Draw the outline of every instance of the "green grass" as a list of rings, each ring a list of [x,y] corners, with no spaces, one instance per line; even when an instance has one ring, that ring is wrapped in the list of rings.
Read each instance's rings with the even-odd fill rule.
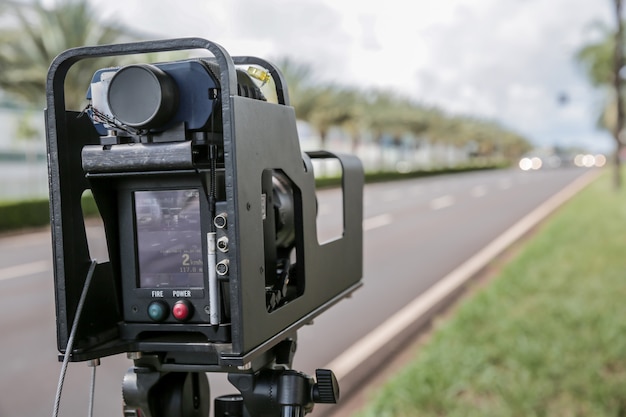
[[[414,360],[376,394],[368,406],[358,415],[362,417],[407,416],[612,416],[626,416],[626,191],[614,192],[607,173],[574,198],[552,218],[493,282],[463,303],[451,318],[438,324],[430,341],[416,353]]]

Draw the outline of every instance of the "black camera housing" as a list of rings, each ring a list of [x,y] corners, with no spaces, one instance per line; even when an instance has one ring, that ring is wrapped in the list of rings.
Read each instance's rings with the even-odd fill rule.
[[[71,49],[60,54],[53,62],[48,73],[46,118],[57,323],[58,350],[70,355],[74,362],[125,352],[147,352],[157,354],[170,369],[190,368],[206,370],[259,369],[268,362],[267,352],[313,318],[362,285],[362,202],[363,170],[357,157],[321,152],[301,154],[294,110],[289,104],[288,90],[278,69],[266,61],[255,57],[231,57],[222,47],[205,39],[188,38]],[[213,113],[206,122],[191,129],[185,120],[158,128],[146,124],[129,133],[111,135],[85,114],[65,109],[64,81],[70,67],[82,59],[192,49],[206,49],[215,57],[206,61],[216,88],[207,95]],[[312,160],[316,158],[337,158],[342,166],[343,232],[340,238],[324,244],[317,242],[315,183]],[[79,299],[91,264],[81,200],[87,190],[92,192],[104,224],[110,261],[96,264],[72,352],[65,352]],[[256,65],[268,70],[275,82],[278,105],[241,92],[247,81],[235,65]],[[149,248],[162,243],[159,236],[185,241],[160,251]],[[208,287],[210,257],[215,256],[217,287]],[[291,277],[272,290],[281,274]],[[181,265],[169,260],[176,256]]]

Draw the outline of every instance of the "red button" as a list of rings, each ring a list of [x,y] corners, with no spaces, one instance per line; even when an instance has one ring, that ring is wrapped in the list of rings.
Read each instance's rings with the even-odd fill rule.
[[[175,303],[172,309],[172,313],[175,318],[180,321],[187,320],[190,315],[191,310],[190,306],[187,301],[181,300]]]

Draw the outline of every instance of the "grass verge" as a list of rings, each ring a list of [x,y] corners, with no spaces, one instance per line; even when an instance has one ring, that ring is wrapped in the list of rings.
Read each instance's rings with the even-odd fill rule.
[[[610,187],[609,176],[605,174],[560,210],[524,248],[516,259],[506,266],[492,283],[462,303],[451,319],[438,323],[430,341],[417,352],[413,362],[380,389],[358,417],[447,416],[626,416],[626,191],[616,192]]]

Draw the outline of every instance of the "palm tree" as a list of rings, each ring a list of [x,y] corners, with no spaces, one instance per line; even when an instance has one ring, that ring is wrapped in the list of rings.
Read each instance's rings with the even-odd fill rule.
[[[14,18],[17,26],[0,30],[0,88],[13,97],[31,106],[42,106],[45,102],[45,84],[48,67],[57,54],[69,48],[81,46],[106,44],[137,39],[129,31],[116,24],[103,23],[98,20],[99,13],[90,6],[87,0],[60,0],[51,7],[46,7],[40,0],[36,0],[32,3],[11,2],[5,5]],[[96,69],[112,65],[114,59],[108,60],[95,60],[85,61],[77,70],[70,73],[65,85],[68,108],[79,109],[92,76]]]
[[[594,26],[595,30],[599,31],[602,39],[592,44],[586,45],[577,52],[576,57],[586,72],[589,80],[593,86],[600,87],[606,87],[612,84],[613,78],[613,71],[612,67],[613,57],[615,50],[615,39],[614,34],[609,27],[598,22]]]
[[[277,64],[284,76],[289,89],[291,104],[294,108],[298,119],[308,122],[320,134],[321,149],[326,148],[326,142],[329,131],[332,127],[356,123],[359,95],[357,91],[349,88],[343,88],[333,84],[320,84],[315,81],[312,68],[306,64],[298,64],[287,58],[282,58]]]
[[[384,159],[385,159],[383,142],[385,138],[391,136],[397,138],[403,134],[405,127],[402,122],[403,117],[401,113],[403,109],[400,103],[404,100],[394,93],[386,90],[371,90],[365,96],[366,104],[364,110],[363,120],[366,127],[372,134],[379,147],[379,153],[378,170],[384,170]]]
[[[317,130],[320,136],[320,145],[322,149],[326,149],[326,143],[329,131],[332,127],[341,126],[355,119],[354,103],[352,101],[353,97],[348,91],[331,85],[320,88],[314,96],[314,105],[312,110],[309,115],[308,120]]]
[[[604,39],[599,42],[585,46],[578,52],[577,57],[582,64],[592,85],[604,88],[609,92],[609,99],[600,119],[600,125],[606,129],[611,131],[616,145],[616,149],[614,161],[615,166],[614,175],[614,186],[619,189],[621,185],[620,155],[625,146],[622,136],[626,116],[624,108],[622,80],[624,65],[624,35],[622,15],[622,0],[614,0],[614,6],[616,21],[616,30],[611,30],[605,27],[601,27],[604,33]],[[606,125],[609,120],[613,125]],[[614,117],[607,113],[613,112]]]
[[[297,118],[307,122],[319,132],[322,148],[326,147],[326,138],[331,127],[339,127],[347,131],[352,140],[352,149],[355,153],[363,131],[369,131],[380,148],[378,165],[379,169],[384,169],[383,138],[392,138],[396,144],[409,137],[414,139],[426,137],[434,141],[457,147],[464,146],[471,142],[480,148],[479,153],[484,156],[492,156],[497,149],[512,155],[529,147],[527,140],[494,123],[465,117],[449,116],[438,109],[424,106],[389,90],[372,90],[364,92],[360,90],[333,85],[317,83],[311,67],[285,58],[277,61],[288,85],[292,104],[295,108]],[[506,149],[510,142],[511,150]]]
[[[621,163],[620,159],[622,150],[625,146],[622,140],[622,133],[624,126],[625,115],[624,112],[624,104],[622,88],[622,71],[624,68],[624,47],[623,40],[624,33],[622,15],[622,0],[614,0],[617,29],[615,36],[614,55],[613,66],[614,72],[613,83],[615,92],[616,110],[616,125],[613,131],[613,135],[617,145],[615,160],[614,184],[616,188],[621,188],[621,171],[620,167]]]
[[[341,124],[341,127],[346,131],[350,138],[351,144],[351,152],[356,154],[362,140],[362,136],[365,126],[364,122],[365,108],[365,99],[361,91],[353,88],[342,88],[338,95],[337,99],[340,105],[342,105],[349,109],[348,115]]]
[[[303,90],[308,89],[315,85],[313,74],[313,70],[311,66],[307,64],[297,62],[287,57],[284,57],[274,60],[276,65],[281,71],[287,85],[292,105],[297,101]]]

